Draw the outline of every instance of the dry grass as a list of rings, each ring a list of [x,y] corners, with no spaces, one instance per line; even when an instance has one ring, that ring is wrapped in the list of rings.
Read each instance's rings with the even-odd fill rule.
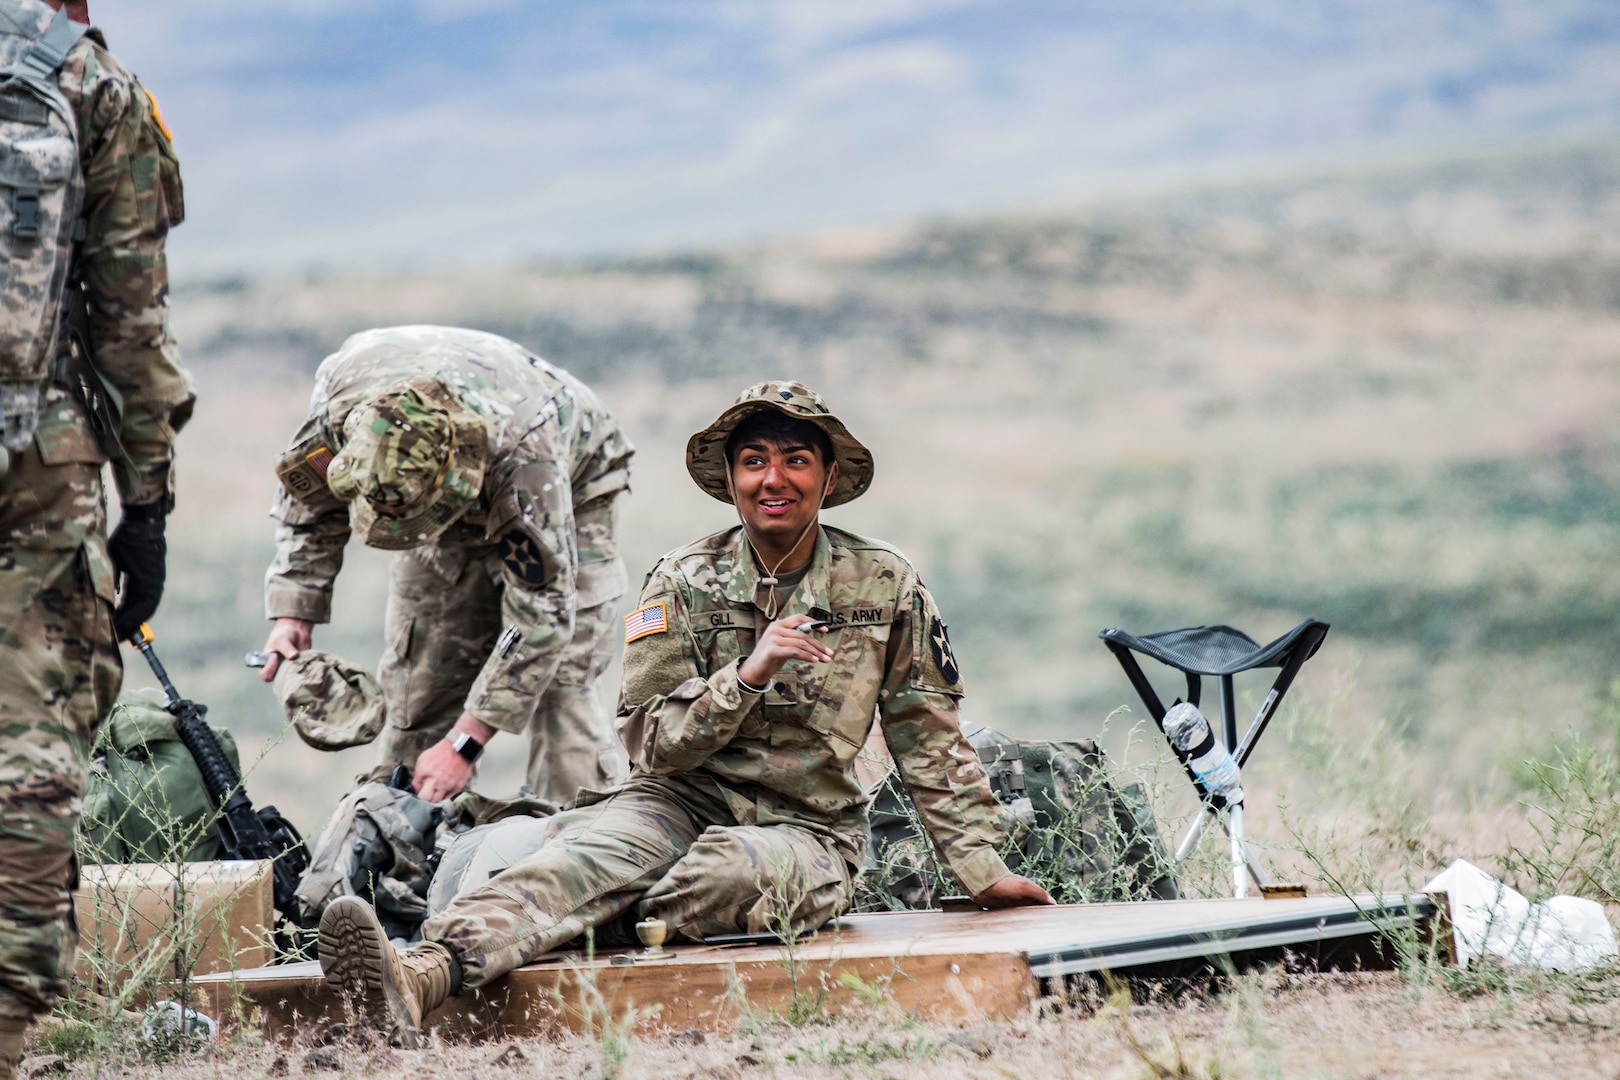
[[[687,1032],[631,1039],[614,1055],[604,1055],[602,1043],[575,1037],[557,1042],[525,1040],[402,1051],[321,1031],[297,1044],[226,1043],[157,1060],[110,1058],[67,1065],[67,1077],[191,1078],[354,1075],[416,1078],[523,1077],[724,1080],[731,1078],[893,1077],[920,1080],[1047,1077],[1053,1080],[1277,1077],[1364,1080],[1401,1078],[1558,1076],[1573,1080],[1613,1080],[1620,1070],[1620,1010],[1611,979],[1609,1000],[1581,1001],[1558,985],[1512,995],[1465,997],[1435,987],[1410,985],[1394,973],[1293,975],[1266,970],[1218,988],[1185,992],[1167,999],[1139,986],[1137,1005],[1117,997],[1100,1008],[1047,1009],[1044,1013],[957,1029],[899,1021],[846,1021],[798,1027],[774,1026],[727,1037]]]

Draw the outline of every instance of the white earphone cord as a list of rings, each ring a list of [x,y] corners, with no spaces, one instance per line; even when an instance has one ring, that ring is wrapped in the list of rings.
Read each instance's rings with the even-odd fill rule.
[[[819,497],[815,514],[800,533],[794,544],[784,556],[765,574],[759,578],[759,585],[768,585],[770,589],[770,604],[766,611],[767,618],[772,621],[776,618],[780,603],[777,587],[778,582],[777,571],[794,553],[814,526],[818,523],[818,516],[827,494],[826,485]],[[728,489],[732,495],[733,505],[743,526],[746,539],[757,566],[763,570],[763,562],[748,533],[747,523],[742,517],[741,510],[737,505],[735,491],[728,471],[726,479]]]

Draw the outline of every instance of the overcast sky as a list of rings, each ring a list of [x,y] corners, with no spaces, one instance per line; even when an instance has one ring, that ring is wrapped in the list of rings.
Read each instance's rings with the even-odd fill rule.
[[[825,227],[1057,203],[1144,180],[1160,184],[1182,177],[1561,136],[1620,135],[1620,4],[1613,0],[1204,0],[714,0],[211,0],[90,0],[114,49],[158,95],[182,153],[190,218],[171,243],[177,276],[321,267],[464,265],[731,242]]]

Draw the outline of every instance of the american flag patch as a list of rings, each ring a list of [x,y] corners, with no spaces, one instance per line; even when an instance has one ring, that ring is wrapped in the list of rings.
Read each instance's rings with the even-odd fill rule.
[[[668,631],[665,606],[664,602],[657,602],[632,612],[625,617],[625,642],[630,643],[643,637]]]
[[[326,477],[329,465],[334,456],[331,450],[324,446],[320,446],[305,458],[308,462],[319,474],[323,479]]]

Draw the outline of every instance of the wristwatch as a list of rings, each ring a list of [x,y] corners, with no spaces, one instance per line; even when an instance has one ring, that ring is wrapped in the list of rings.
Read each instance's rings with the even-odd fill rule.
[[[471,735],[465,732],[455,732],[450,741],[453,749],[469,763],[475,763],[484,750],[484,744],[480,742]]]

